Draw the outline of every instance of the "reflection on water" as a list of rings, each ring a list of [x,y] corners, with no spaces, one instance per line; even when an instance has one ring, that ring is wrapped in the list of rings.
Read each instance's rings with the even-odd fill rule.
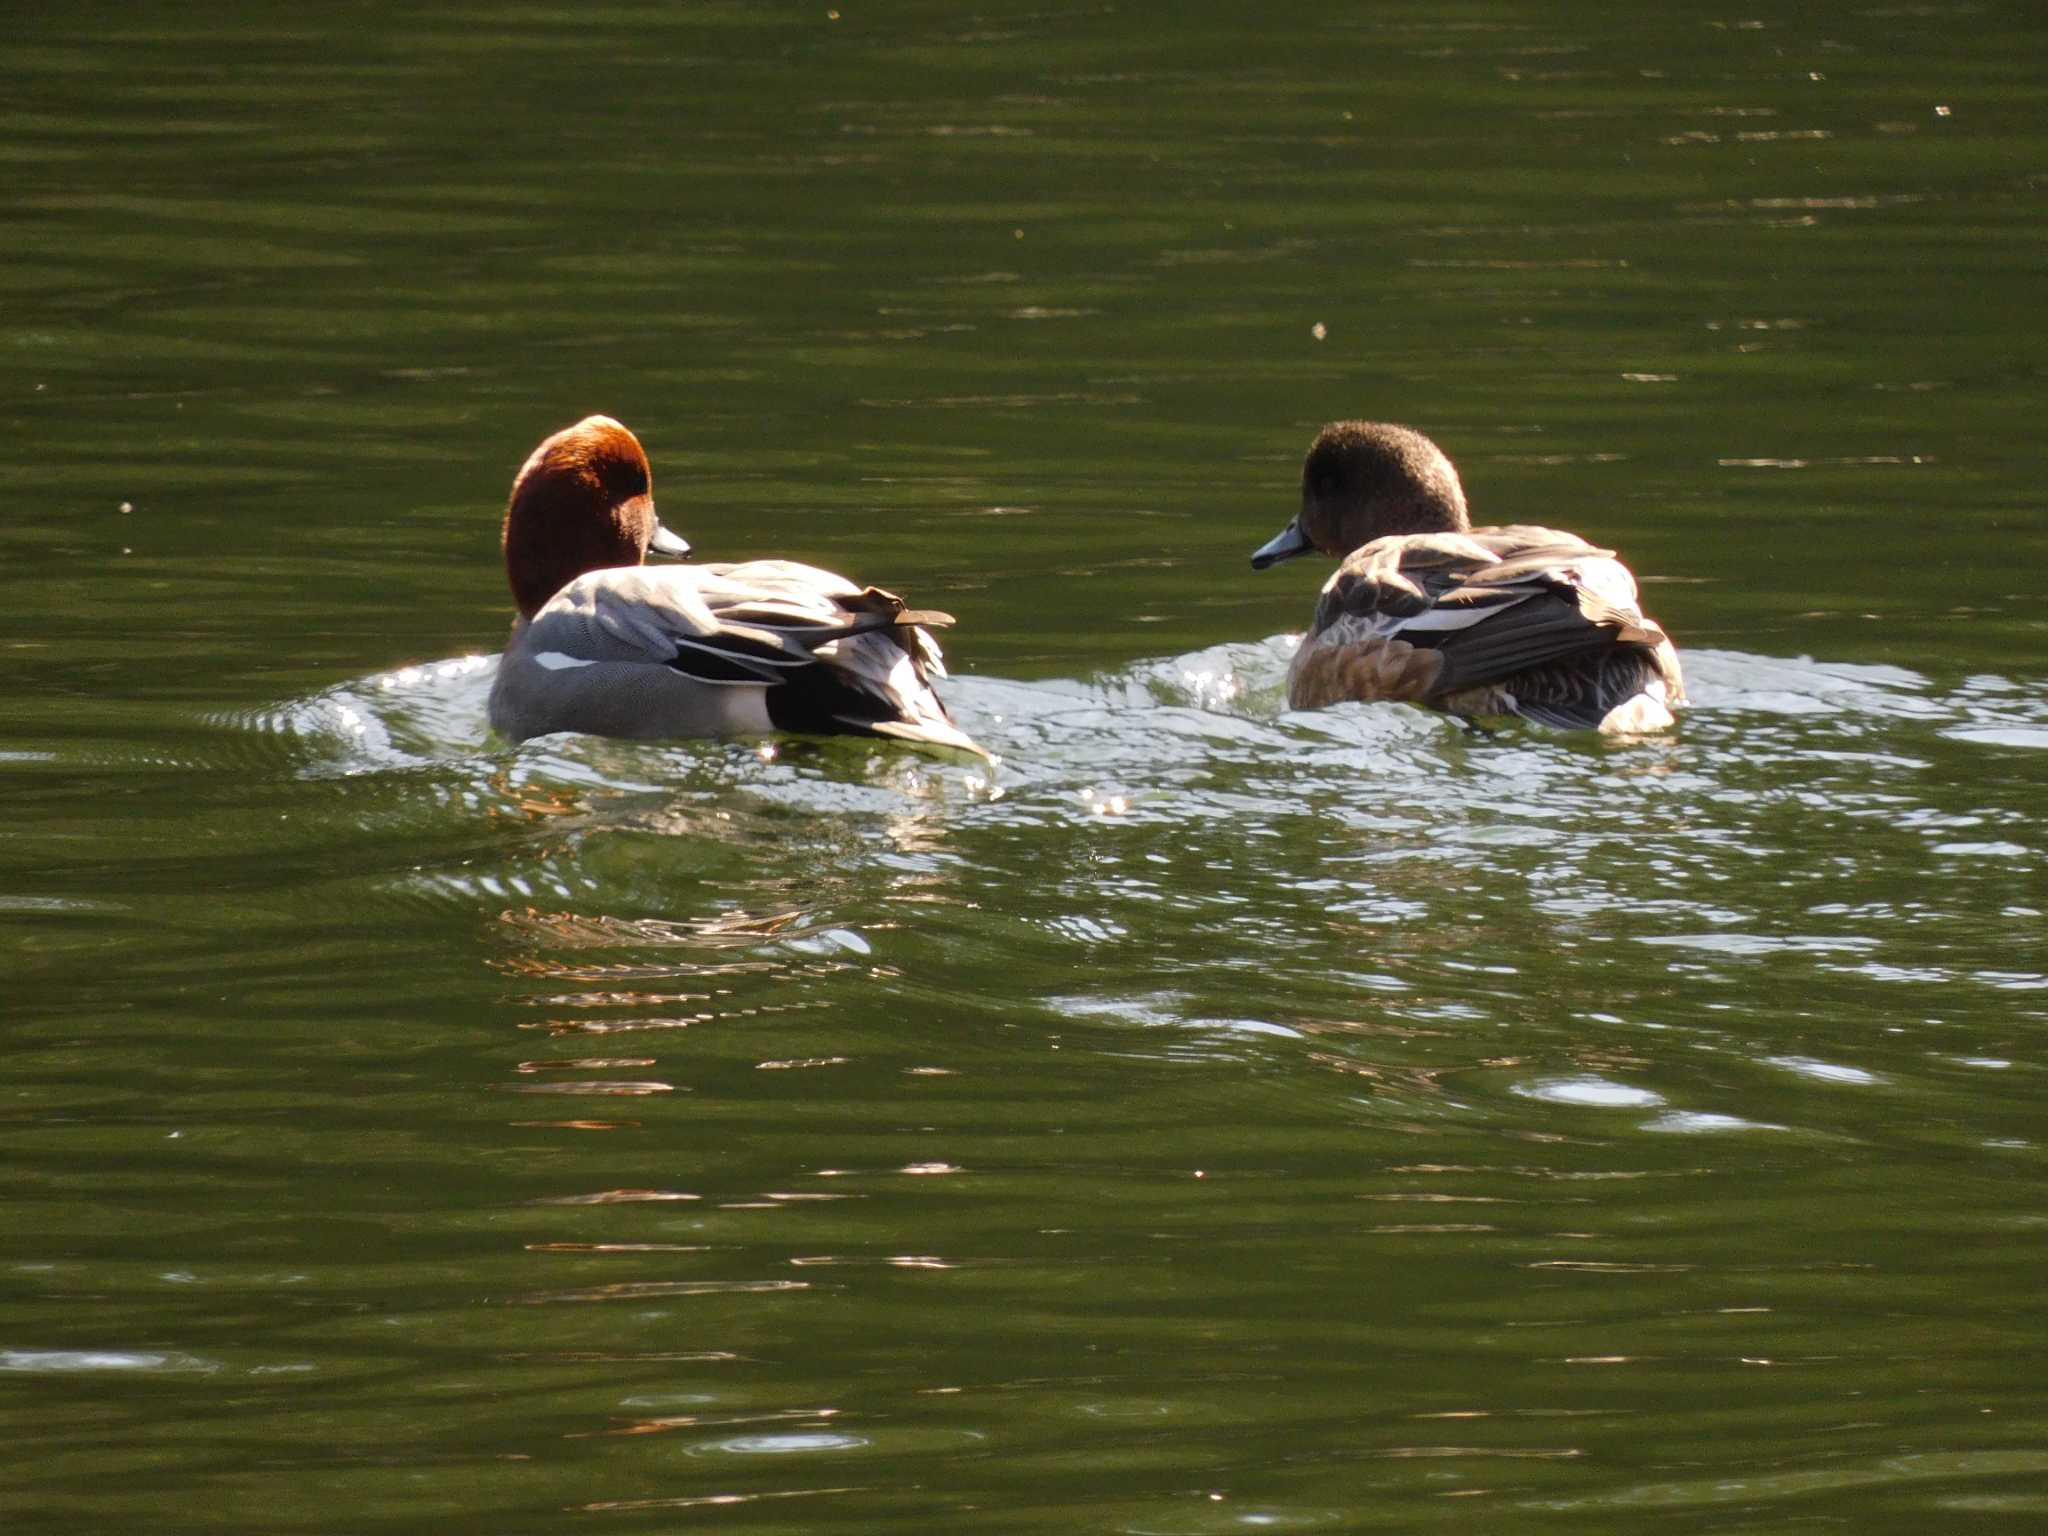
[[[1681,1528],[1937,1530],[2048,1511],[2038,1344],[2044,933],[2039,28],[2023,7],[1924,5],[1726,16],[1568,4],[1272,9],[850,6],[209,7],[204,28],[115,1],[22,9],[0,54],[10,718],[0,749],[0,926],[7,976],[0,1504],[23,1529],[122,1530],[607,1529],[1169,1531],[1606,1528],[1646,1510]],[[962,722],[1004,757],[988,772],[859,743],[492,742],[482,706],[508,612],[495,538],[508,478],[540,433],[596,409],[643,432],[665,511],[709,558],[787,552],[947,607]],[[1698,707],[1663,741],[1482,731],[1401,707],[1282,711],[1284,660],[1315,583],[1243,568],[1298,495],[1299,446],[1322,420],[1408,419],[1447,445],[1488,517],[1569,526],[1628,554],[1684,651]]]
[[[1087,681],[957,680],[958,714],[1001,755],[998,774],[851,742],[629,744],[563,737],[511,753],[489,746],[481,717],[487,667],[427,666],[326,692],[267,721],[296,740],[308,774],[394,776],[379,815],[481,815],[499,828],[493,856],[409,872],[389,899],[503,900],[495,959],[535,1029],[559,1041],[684,1041],[690,1065],[808,1076],[871,1063],[835,1015],[852,987],[867,1010],[980,1008],[1124,1057],[1249,1062],[1283,1054],[1349,1078],[1374,1113],[1516,1115],[1514,1100],[1631,1111],[1645,1130],[1849,1129],[1867,1122],[1830,1106],[1788,1116],[1766,1073],[1884,1088],[1895,1074],[1855,1060],[1876,1044],[1856,1020],[1890,1018],[1912,988],[2013,993],[2048,990],[2048,977],[1976,926],[1983,881],[2006,882],[2014,919],[2038,919],[2039,841],[2025,749],[1981,734],[2040,730],[2041,701],[2000,678],[1975,677],[1947,690],[1904,668],[1691,652],[1697,704],[1673,738],[1622,744],[1525,728],[1489,733],[1398,705],[1281,713],[1286,638],[1140,664]],[[518,1093],[625,1098],[690,1091],[661,1054],[521,1061]],[[1788,1012],[1751,1042],[1724,1009],[1749,1014],[1759,967],[1787,987]],[[1461,1047],[1512,1020],[1518,1037],[1506,1055]],[[2020,752],[2007,781],[1970,758]],[[1918,896],[1900,902],[1893,867],[1910,870]],[[1117,958],[1091,986],[1091,954]],[[955,1072],[944,1058],[904,1070]]]
[[[1809,1227],[1797,1253],[1689,1235],[1700,1209],[1774,1209],[1741,1181],[1803,1147],[1824,1183],[1853,1178],[1867,1146],[2034,1149],[2022,1100],[1989,1098],[1972,1082],[2007,1068],[1942,1023],[1971,1010],[1958,989],[2048,985],[1969,931],[1992,861],[1945,855],[1962,828],[1995,827],[2023,876],[2041,856],[2022,788],[1972,771],[1981,708],[2028,729],[2044,718],[2027,693],[1980,677],[1946,689],[1909,670],[1695,651],[1699,704],[1674,738],[1625,745],[1528,729],[1486,734],[1401,706],[1281,713],[1281,639],[1143,663],[1084,681],[959,680],[960,715],[1003,754],[997,796],[960,768],[848,744],[538,742],[516,753],[481,745],[477,678],[421,669],[411,692],[357,684],[283,713],[322,772],[374,773],[497,822],[497,852],[481,867],[404,876],[450,902],[520,883],[549,895],[500,907],[491,948],[516,1020],[562,1048],[506,1061],[515,1091],[635,1101],[632,1119],[517,1120],[543,1139],[611,1131],[613,1183],[537,1181],[522,1249],[545,1266],[503,1299],[553,1316],[618,1315],[653,1346],[634,1380],[703,1383],[590,1406],[570,1439],[672,1442],[700,1462],[880,1457],[895,1477],[969,1444],[1019,1443],[1012,1407],[1058,1390],[1070,1399],[1002,1481],[1013,1488],[1087,1462],[1087,1425],[1112,1425],[1122,1467],[1134,1427],[1159,1423],[1218,1452],[1259,1372],[1227,1349],[1169,1356],[1164,1320],[1273,1281],[1229,1261],[1255,1234],[1289,1232],[1299,1258],[1379,1244],[1383,1284],[1425,1246],[1507,1268],[1551,1288],[1495,1301],[1391,1293],[1406,1347],[1447,1360],[1476,1348],[1485,1380],[1455,1369],[1404,1423],[1272,1408],[1306,1465],[1425,1462],[1492,1485],[1498,1470],[1612,1462],[1635,1419],[1731,1370],[1816,1369],[1829,1302],[1874,1264],[1850,1215]],[[774,1342],[853,1285],[885,1351],[918,1339],[922,1399],[862,1394],[858,1344],[830,1397],[777,1402]],[[588,1509],[661,1511],[856,1492],[775,1478],[732,1488],[589,1500]],[[1291,1139],[1326,1134],[1321,1162],[1261,1149],[1242,1117],[1256,1105]],[[1075,1365],[1032,1376],[977,1363],[995,1338],[999,1357],[1072,1346]],[[1678,1485],[1621,1481],[1595,1500],[1684,1500]],[[1571,1486],[1517,1472],[1520,1497],[1578,1508]],[[1206,1144],[1199,1127],[1219,1093],[1238,1103],[1237,1126]],[[381,745],[426,718],[448,731],[381,762]],[[1774,1422],[1820,1430],[1797,1394],[1773,1398]],[[382,727],[339,736],[326,722],[345,704]],[[875,1277],[968,1288],[886,1295]],[[1893,1001],[1901,989],[1931,993],[1920,1024]],[[1460,1421],[1458,1438],[1416,1435],[1416,1419]],[[1911,867],[1917,895],[1903,902],[1886,866]],[[1118,1354],[1084,1366],[1106,1329]]]

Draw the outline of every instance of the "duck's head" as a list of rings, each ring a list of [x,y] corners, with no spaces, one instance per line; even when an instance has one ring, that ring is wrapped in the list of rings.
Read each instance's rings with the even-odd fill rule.
[[[649,550],[678,555],[688,553],[688,543],[662,527],[655,513],[648,460],[633,433],[610,417],[595,414],[543,440],[516,475],[504,519],[502,539],[509,582],[521,616],[530,617],[565,584],[587,571],[640,564]]]
[[[1469,525],[1465,500],[1455,466],[1427,436],[1395,424],[1348,421],[1325,425],[1312,444],[1303,465],[1301,510],[1285,529],[1252,554],[1252,565],[1259,570],[1313,548],[1338,559],[1373,539],[1396,534],[1465,530]]]

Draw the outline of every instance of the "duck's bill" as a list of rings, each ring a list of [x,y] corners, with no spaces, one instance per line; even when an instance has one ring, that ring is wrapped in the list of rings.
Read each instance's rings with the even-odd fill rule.
[[[691,547],[687,540],[657,522],[649,547],[649,551],[675,557],[685,557],[691,552]]]
[[[1299,520],[1290,522],[1280,533],[1256,550],[1251,557],[1252,568],[1262,570],[1279,562],[1310,551],[1313,546],[1300,528]]]

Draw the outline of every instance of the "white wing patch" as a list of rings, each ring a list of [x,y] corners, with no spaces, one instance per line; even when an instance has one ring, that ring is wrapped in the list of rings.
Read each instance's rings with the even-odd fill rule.
[[[591,666],[596,664],[595,659],[575,657],[560,651],[542,651],[535,654],[533,659],[546,670],[554,671]]]

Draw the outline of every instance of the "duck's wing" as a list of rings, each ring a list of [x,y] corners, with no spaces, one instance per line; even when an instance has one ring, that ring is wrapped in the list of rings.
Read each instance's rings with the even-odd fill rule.
[[[1663,632],[1640,612],[1633,579],[1611,553],[1571,534],[1531,525],[1397,537],[1376,540],[1350,555],[1324,589],[1289,692],[1430,702],[1463,713],[1517,712],[1556,726],[1600,726],[1613,709],[1652,685],[1678,700],[1675,657]],[[1661,658],[1672,657],[1668,681]]]
[[[764,632],[796,646],[808,655],[831,641],[874,632],[891,631],[901,646],[912,653],[922,670],[940,678],[946,676],[942,652],[927,630],[953,625],[954,616],[940,611],[911,609],[895,594],[873,586],[858,586],[838,574],[792,561],[768,560],[694,567],[696,589],[718,622],[719,632],[700,642],[708,650],[748,651]]]
[[[1289,667],[1289,704],[1295,708],[1314,708],[1346,700],[1426,702],[1437,695],[1446,660],[1435,637],[1480,621],[1488,608],[1516,600],[1507,593],[1468,596],[1438,614],[1439,604],[1459,587],[1463,573],[1493,562],[1495,557],[1465,534],[1444,533],[1380,538],[1352,552],[1321,590],[1309,630]]]
[[[707,679],[720,668],[750,668],[770,686],[764,700],[776,730],[807,733],[848,732],[879,735],[970,751],[985,758],[988,754],[957,728],[930,683],[946,675],[942,655],[928,629],[952,625],[951,614],[912,608],[894,594],[874,586],[858,586],[837,574],[787,560],[700,567],[699,593],[717,621],[716,631],[680,645],[670,667]]]
[[[629,567],[589,573],[563,587],[516,636],[501,665],[492,718],[507,735],[523,736],[564,729],[638,737],[746,734],[770,731],[881,735],[986,754],[954,725],[929,680],[944,673],[939,653],[923,625],[951,623],[949,615],[910,609],[895,595],[793,562],[766,561],[735,565]]]

